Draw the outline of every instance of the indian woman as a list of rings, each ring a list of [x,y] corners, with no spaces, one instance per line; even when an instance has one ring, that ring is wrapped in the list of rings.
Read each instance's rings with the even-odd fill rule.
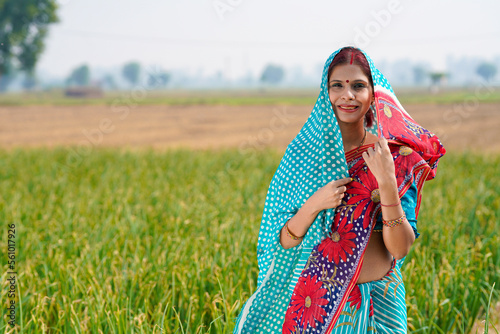
[[[416,229],[423,183],[435,177],[438,161],[445,151],[438,138],[415,122],[400,104],[387,80],[363,51],[353,47],[345,47],[334,52],[325,63],[319,97],[309,117],[295,139],[290,143],[272,180],[268,191],[260,228],[257,251],[259,270],[257,289],[244,305],[238,319],[233,333],[407,333],[407,320],[404,285],[401,270],[405,258],[419,234]]]

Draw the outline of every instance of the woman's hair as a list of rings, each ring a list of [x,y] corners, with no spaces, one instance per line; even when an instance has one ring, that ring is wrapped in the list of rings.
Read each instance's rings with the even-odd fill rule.
[[[374,87],[371,72],[370,67],[366,58],[362,52],[358,49],[353,47],[345,47],[336,55],[330,64],[328,70],[328,82],[329,84],[331,74],[335,66],[339,65],[350,64],[354,64],[360,66],[363,72],[368,78],[370,84],[372,88],[372,91],[374,91]],[[373,113],[371,109],[369,109],[365,116],[365,123],[366,127],[370,127],[373,125],[374,117]]]

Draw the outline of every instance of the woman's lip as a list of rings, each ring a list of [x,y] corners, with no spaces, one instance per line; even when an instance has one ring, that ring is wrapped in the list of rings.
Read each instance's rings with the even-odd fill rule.
[[[345,112],[354,112],[358,110],[359,108],[359,106],[351,105],[339,105],[338,108]]]

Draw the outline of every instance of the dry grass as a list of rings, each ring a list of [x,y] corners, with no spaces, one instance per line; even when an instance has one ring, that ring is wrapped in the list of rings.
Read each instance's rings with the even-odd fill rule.
[[[243,149],[268,147],[285,148],[297,133],[311,112],[312,106],[219,106],[215,105],[197,106],[128,106],[124,105],[112,106],[8,106],[0,107],[0,148],[81,145],[140,148],[145,147],[162,148],[175,147],[204,148],[239,147]],[[500,103],[478,104],[469,110],[463,106],[441,105],[407,105],[406,108],[415,119],[425,127],[438,134],[448,150],[458,151],[469,150],[479,150],[500,152]]]
[[[500,332],[500,302],[498,302],[495,307],[493,304],[490,308],[490,324],[488,329],[489,333],[496,333]],[[481,320],[483,321],[477,321],[474,325],[472,331],[471,329],[471,334],[476,334],[474,333],[482,334],[486,333],[485,330],[485,320]],[[492,329],[492,325],[493,325],[495,329]]]

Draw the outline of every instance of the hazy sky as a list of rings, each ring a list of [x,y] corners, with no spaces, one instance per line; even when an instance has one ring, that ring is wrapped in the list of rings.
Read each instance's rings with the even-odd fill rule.
[[[239,76],[249,71],[260,72],[266,63],[272,62],[286,67],[300,65],[308,70],[325,61],[331,52],[346,44],[361,46],[377,64],[377,60],[405,58],[430,62],[436,70],[444,69],[446,56],[478,56],[488,59],[500,54],[500,0],[361,0],[355,1],[309,0],[187,0],[60,0],[59,16],[60,22],[51,26],[44,53],[37,68],[55,75],[66,76],[75,67],[85,63],[93,67],[121,66],[125,62],[136,60],[145,65],[159,65],[166,69],[187,69],[194,73],[210,74],[222,69],[229,78]]]

